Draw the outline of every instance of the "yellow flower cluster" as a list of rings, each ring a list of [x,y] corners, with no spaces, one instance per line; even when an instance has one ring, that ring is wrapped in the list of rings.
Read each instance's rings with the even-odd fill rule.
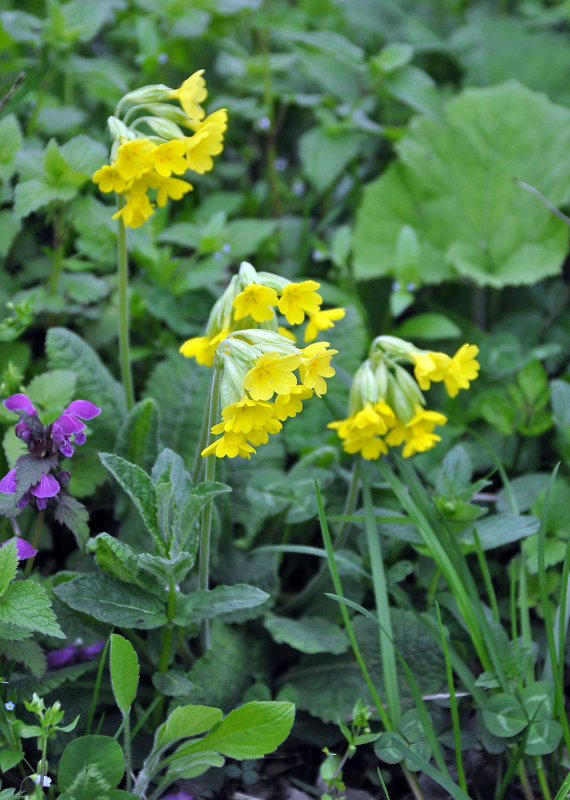
[[[425,403],[422,391],[430,388],[432,382],[442,381],[450,397],[455,397],[460,389],[467,389],[478,374],[479,365],[475,358],[479,351],[475,345],[463,344],[452,358],[445,353],[418,350],[413,344],[391,336],[380,336],[373,342],[368,359],[361,366],[354,377],[350,398],[350,415],[345,419],[331,422],[328,427],[335,429],[343,442],[343,449],[349,453],[360,453],[365,459],[373,460],[388,452],[388,448],[403,445],[402,454],[404,458],[429,450],[442,438],[434,432],[435,427],[444,425],[447,420],[443,414],[423,407]],[[401,361],[413,365],[414,378],[400,365]]]
[[[322,299],[318,292],[319,284],[314,281],[291,282],[272,273],[258,272],[247,262],[242,262],[238,274],[233,277],[224,293],[216,302],[210,314],[205,335],[187,340],[179,349],[182,354],[208,366],[214,365],[222,371],[220,395],[222,400],[222,421],[212,427],[211,432],[221,436],[201,452],[204,457],[213,454],[219,457],[250,457],[256,447],[267,442],[270,434],[278,433],[286,419],[300,413],[304,401],[315,395],[320,398],[327,390],[326,379],[336,374],[330,360],[337,350],[331,349],[328,342],[314,342],[302,348],[295,346],[296,338],[288,328],[279,325],[277,309],[291,325],[301,324],[308,318],[308,326],[314,322],[315,332],[332,327],[335,320],[344,317],[344,309],[321,310]]]
[[[223,108],[206,117],[201,104],[208,97],[202,70],[198,70],[176,90],[163,85],[150,85],[125,95],[120,102],[113,117],[109,117],[109,126],[113,139],[110,164],[102,166],[92,177],[103,193],[115,192],[119,197],[119,209],[112,217],[121,219],[127,227],[137,228],[153,214],[155,206],[163,207],[168,199],[179,200],[194,187],[190,183],[175,176],[182,175],[188,170],[201,174],[214,168],[212,157],[222,152],[224,134],[227,127],[227,112]],[[138,130],[138,125],[145,123],[152,133],[145,135]],[[160,101],[178,99],[181,109]],[[131,106],[122,120],[118,117],[121,110],[127,104]],[[148,190],[156,191],[155,203],[150,201]],[[130,121],[141,110],[152,112]]]

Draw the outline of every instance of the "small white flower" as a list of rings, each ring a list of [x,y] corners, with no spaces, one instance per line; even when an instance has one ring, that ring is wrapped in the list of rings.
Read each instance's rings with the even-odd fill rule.
[[[13,711],[15,708],[15,704],[11,701],[9,701],[5,703],[5,709],[8,711]]]
[[[30,776],[32,780],[36,785],[40,785],[41,775],[36,773]],[[52,784],[52,779],[47,776],[43,776],[43,780],[42,787],[48,787]]]

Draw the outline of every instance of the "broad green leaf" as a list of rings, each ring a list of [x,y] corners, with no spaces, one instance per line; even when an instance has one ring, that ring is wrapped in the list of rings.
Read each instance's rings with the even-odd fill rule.
[[[14,114],[7,114],[0,122],[0,180],[5,181],[9,180],[15,170],[15,156],[21,146],[22,140],[22,136],[19,123]]]
[[[17,541],[14,539],[0,548],[0,596],[2,596],[10,583],[15,577],[18,565],[18,558]]]
[[[22,663],[37,680],[46,672],[46,658],[42,649],[38,643],[33,639],[29,639],[22,641],[10,641],[0,637],[0,655],[11,661]]]
[[[226,614],[230,614],[243,609],[247,609],[258,606],[265,602],[270,597],[267,593],[255,587],[242,584],[231,586],[218,586],[210,590],[198,590],[189,595],[178,595],[174,623],[181,626]]]
[[[105,575],[89,575],[85,574],[57,586],[53,590],[56,596],[71,608],[84,613],[100,621],[121,627],[146,630],[165,626],[167,619],[164,610],[164,603],[148,592],[131,584],[125,584]]]
[[[163,695],[167,697],[185,697],[191,692],[194,686],[187,676],[185,672],[173,669],[166,672],[154,672],[152,676],[152,682],[154,687]]]
[[[305,616],[297,620],[286,617],[281,617],[271,614],[266,617],[264,624],[274,640],[279,643],[284,643],[301,652],[308,653],[325,653],[340,654],[346,652],[349,646],[349,641],[343,630],[337,625],[322,617],[316,616]]]
[[[521,732],[528,725],[528,720],[520,703],[513,697],[504,693],[500,693],[490,698],[483,710],[483,718],[486,726],[490,732],[496,736],[503,738],[510,738]]]
[[[121,747],[117,741],[111,737],[107,736],[93,735],[80,737],[70,742],[65,749],[59,761],[58,774],[58,782],[59,790],[85,800],[99,800],[103,792],[117,786],[124,774],[124,757]]]
[[[444,121],[424,116],[416,117],[396,148],[400,159],[365,189],[354,236],[354,269],[358,281],[391,274],[397,278],[396,242],[404,225],[413,225],[418,236],[421,268],[416,275],[405,275],[403,279],[430,284],[460,276],[495,287],[533,282],[558,272],[567,249],[568,227],[543,206],[541,202],[514,182],[515,177],[543,192],[554,205],[564,205],[570,196],[570,111],[512,81],[489,89],[469,89],[447,102]],[[534,125],[520,125],[520,119],[533,119]]]
[[[106,148],[102,143],[86,135],[82,134],[73,138],[60,147],[60,153],[71,170],[76,173],[79,173],[90,179],[93,173],[99,168],[106,157]],[[83,0],[83,6],[90,5]]]
[[[405,339],[441,339],[456,338],[461,335],[461,331],[459,327],[446,316],[434,312],[415,315],[408,319],[397,328],[392,334]]]
[[[550,473],[544,472],[537,472],[535,473],[530,473],[515,478],[510,481],[510,488],[516,500],[519,512],[530,510],[540,494],[545,491],[548,485],[550,477]],[[511,510],[509,496],[504,488],[498,492],[496,508],[500,512],[506,512]]]
[[[14,240],[20,231],[21,227],[21,223],[14,214],[12,209],[5,209],[0,211],[0,254],[4,259],[8,254]],[[7,330],[3,336],[8,336]]]
[[[139,666],[136,652],[131,642],[118,634],[112,634],[109,659],[112,690],[118,707],[125,718],[128,714],[136,696],[139,678]]]
[[[27,631],[41,633],[58,638],[66,638],[58,624],[46,591],[43,587],[32,579],[29,578],[23,581],[11,582],[0,599],[0,623],[11,623]]]
[[[441,468],[437,474],[435,492],[442,497],[451,498],[459,497],[466,500],[470,499],[471,493],[471,486],[472,466],[471,461],[467,452],[461,445],[457,445],[448,452],[443,460]]]
[[[156,489],[147,473],[141,468],[112,453],[100,453],[99,456],[102,463],[113,476],[129,496],[139,512],[148,531],[159,545],[163,544],[159,532],[157,517],[157,500]]]
[[[137,403],[129,413],[118,433],[115,450],[117,454],[146,471],[150,470],[158,454],[159,413],[157,404],[151,397]]]
[[[90,273],[74,274],[67,272],[63,272],[60,277],[59,285],[64,294],[72,300],[85,305],[98,302],[109,295],[109,286],[107,281]]]
[[[164,780],[172,782],[177,779],[189,779],[197,777],[205,772],[212,767],[222,767],[225,762],[224,757],[212,750],[206,751],[202,751],[195,753],[190,751],[191,745],[181,745],[175,752],[171,758],[168,771]]]
[[[178,707],[171,712],[167,719],[156,731],[153,747],[153,753],[155,754],[177,741],[194,736],[209,730],[218,722],[222,720],[223,715],[221,710],[213,707],[200,705],[188,705]]]
[[[505,513],[491,515],[474,522],[483,550],[488,550],[530,536],[538,531],[540,523],[537,518],[526,515],[518,515]],[[463,541],[471,541],[471,537],[467,536]]]
[[[70,199],[68,198],[60,198],[61,193],[53,186],[47,183],[44,178],[33,178],[19,182],[15,189],[15,194],[14,213],[17,218],[21,219],[26,217],[33,212],[42,207],[48,205],[56,199]]]
[[[121,580],[130,583],[138,583],[138,574],[140,570],[138,562],[138,554],[130,546],[107,533],[103,532],[88,542],[88,550],[95,554],[95,558],[100,568]]]
[[[381,49],[379,54],[372,59],[371,63],[383,73],[388,73],[398,69],[409,63],[412,59],[414,54],[414,47],[408,43],[392,42]]]
[[[377,757],[385,763],[392,764],[400,763],[404,758],[404,754],[401,749],[407,745],[403,737],[398,733],[394,731],[388,731],[380,734],[374,745],[374,751]],[[402,747],[396,746],[398,742]]]
[[[46,411],[57,411],[62,412],[69,404],[73,398],[76,386],[76,375],[72,370],[58,369],[47,371],[33,378],[26,388],[26,392],[33,404]]]
[[[553,380],[550,385],[551,387],[551,399],[553,412],[557,422],[565,426],[570,426],[570,383],[563,380]]]
[[[88,511],[82,504],[69,494],[61,494],[58,498],[58,502],[54,510],[54,516],[59,522],[67,527],[74,534],[79,550],[84,553],[87,542],[89,538]]]
[[[544,681],[536,681],[536,682],[524,688],[521,694],[522,703],[529,720],[536,722],[546,720],[551,718],[553,714],[554,704],[554,684]]]
[[[293,703],[269,701],[252,701],[232,711],[203,738],[193,746],[193,750],[212,749],[226,756],[238,759],[260,758],[276,749],[288,736],[294,721],[295,709]]]
[[[299,151],[304,174],[319,192],[325,191],[342,173],[352,159],[356,157],[362,139],[361,135],[343,131],[335,133],[330,133],[322,127],[316,127],[304,134],[299,143]]]
[[[529,730],[524,752],[528,755],[535,756],[546,755],[553,752],[558,746],[561,740],[563,731],[561,724],[555,720],[547,719],[532,723],[529,727]]]
[[[389,73],[385,76],[383,84],[387,91],[401,102],[408,106],[415,111],[433,116],[441,115],[441,99],[435,81],[423,70],[413,65],[409,64],[397,70]]]

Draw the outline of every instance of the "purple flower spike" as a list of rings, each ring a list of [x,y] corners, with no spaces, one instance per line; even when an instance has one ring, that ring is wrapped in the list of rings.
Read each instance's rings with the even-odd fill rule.
[[[16,469],[14,468],[5,475],[0,482],[0,493],[7,494],[12,494],[16,492],[17,485],[16,478]]]
[[[89,401],[83,400],[75,400],[62,412],[65,414],[69,414],[84,420],[89,420],[97,416],[101,413],[101,409]]]
[[[105,644],[105,640],[101,640],[93,644],[84,647],[79,651],[79,656],[82,661],[88,661],[92,660],[98,656],[104,648]]]
[[[68,645],[67,647],[49,652],[46,657],[47,665],[48,669],[54,669],[63,667],[73,661],[76,655],[76,649],[74,645]]]
[[[6,409],[10,411],[23,412],[29,415],[37,415],[37,411],[27,396],[23,394],[15,394],[8,397],[4,402]]]
[[[25,560],[32,557],[36,555],[38,551],[30,544],[26,540],[19,537],[12,537],[0,545],[1,548],[13,541],[16,541],[18,556],[18,560]]]
[[[49,474],[43,474],[39,483],[30,488],[30,493],[39,499],[45,499],[53,497],[59,493],[60,489],[60,485],[54,476],[48,473]],[[40,506],[38,502],[38,509]]]

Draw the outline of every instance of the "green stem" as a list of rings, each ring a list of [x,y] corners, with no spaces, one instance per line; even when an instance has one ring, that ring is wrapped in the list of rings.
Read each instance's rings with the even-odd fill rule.
[[[98,701],[102,679],[103,671],[106,663],[107,655],[110,646],[111,636],[111,631],[108,636],[103,650],[100,657],[97,673],[92,694],[92,700],[87,720],[85,734],[90,734]]]
[[[128,711],[124,718],[124,728],[123,732],[124,736],[124,754],[125,760],[126,782],[126,790],[130,793],[132,786],[132,773],[131,750],[130,719],[130,715]]]
[[[122,383],[124,388],[127,408],[128,412],[134,407],[134,394],[132,373],[130,360],[129,335],[129,308],[128,285],[128,261],[126,237],[126,230],[123,220],[119,217],[118,222],[117,249],[118,283],[119,287],[119,351]],[[117,204],[119,212],[123,207],[125,202],[123,194],[117,194]]]
[[[198,482],[202,466],[203,460],[201,454],[202,450],[205,448],[209,435],[211,396],[212,388],[212,384],[211,382],[208,399],[208,402],[204,410],[199,437],[191,473],[191,478],[193,486],[196,486]]]
[[[536,756],[535,763],[536,767],[537,775],[544,800],[552,800],[552,796],[544,771],[543,765],[542,758]]]
[[[44,517],[45,510],[43,509],[38,512],[35,526],[31,544],[33,548],[38,549],[37,547],[39,540]],[[26,576],[30,574],[32,570],[34,563],[35,557],[33,557],[28,559],[24,570],[24,575]]]
[[[176,586],[171,574],[169,580],[166,614],[168,621],[163,631],[162,643],[157,672],[160,673],[165,673],[168,669],[170,662],[172,644],[174,633],[174,625],[172,621],[176,612]],[[155,699],[160,696],[160,700],[153,711],[153,721],[155,729],[161,723],[162,719],[164,703],[164,698],[160,693],[158,689],[155,689]]]
[[[199,590],[209,590],[210,547],[213,507],[213,499],[209,499],[203,510],[200,537],[199,566],[198,586]],[[211,385],[210,394],[208,428],[208,440],[211,436],[211,429],[217,420],[218,412],[219,394],[222,372],[221,368],[215,367]],[[212,453],[206,459],[205,481],[215,481],[216,455]],[[209,650],[209,622],[206,618],[202,623],[200,637],[202,654]]]

